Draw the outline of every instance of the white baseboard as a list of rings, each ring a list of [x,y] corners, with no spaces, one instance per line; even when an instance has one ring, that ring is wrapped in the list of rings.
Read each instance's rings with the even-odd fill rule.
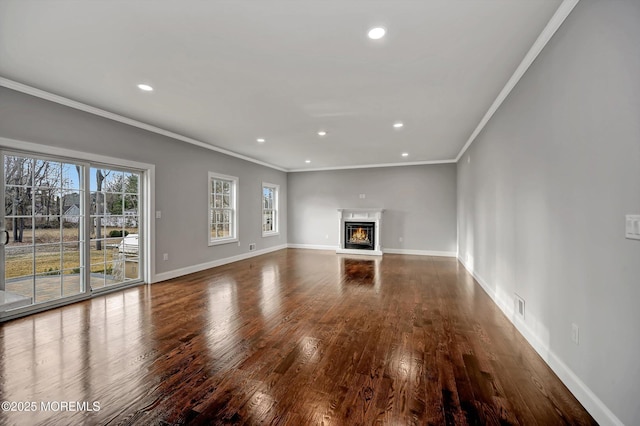
[[[324,245],[302,244],[288,244],[287,246],[288,248],[299,249],[323,250],[329,250],[334,251],[339,248],[337,247],[339,246],[329,245]]]
[[[269,253],[287,248],[287,245],[284,244],[260,250],[253,251],[230,257],[213,261],[177,269],[155,275],[151,283],[155,283],[186,275],[208,269],[239,261]]]
[[[456,252],[440,251],[423,250],[401,249],[384,248],[383,251],[384,253],[395,254],[415,255],[424,256],[430,256],[451,257],[456,257]]]
[[[459,257],[459,261],[478,283],[516,328],[579,401],[600,425],[625,426],[617,417],[563,361],[540,338],[529,326],[515,315],[514,303],[499,299],[494,289]]]
[[[366,256],[382,256],[384,252],[377,250],[372,250],[350,249],[343,249],[339,248],[335,250],[337,254],[363,255]]]
[[[457,253],[455,252],[441,251],[419,250],[399,249],[383,248],[381,253],[414,255],[429,256],[456,257]],[[288,248],[322,250],[327,250],[334,251],[339,250],[339,246],[327,245],[299,244],[287,244]],[[355,251],[355,249],[353,254],[368,254],[361,250]]]

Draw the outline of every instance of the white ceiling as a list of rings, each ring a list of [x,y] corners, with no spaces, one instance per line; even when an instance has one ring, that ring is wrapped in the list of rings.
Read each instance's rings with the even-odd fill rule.
[[[316,0],[150,1],[0,0],[0,77],[36,88],[164,129],[195,140],[289,170],[454,160],[559,6],[562,0]],[[388,36],[376,42],[367,38],[367,30],[373,26],[386,26]],[[143,81],[154,86],[154,93],[144,93],[135,86]],[[391,126],[398,119],[406,125],[398,131]],[[321,139],[315,133],[322,128],[329,134]],[[255,142],[258,137],[267,138],[263,145]]]

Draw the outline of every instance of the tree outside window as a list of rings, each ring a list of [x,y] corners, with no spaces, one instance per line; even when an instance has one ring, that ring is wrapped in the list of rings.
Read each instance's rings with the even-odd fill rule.
[[[278,235],[278,198],[279,186],[274,184],[263,183],[262,188],[262,236]]]
[[[209,172],[209,245],[213,245],[237,241],[237,219],[236,202],[238,178]]]

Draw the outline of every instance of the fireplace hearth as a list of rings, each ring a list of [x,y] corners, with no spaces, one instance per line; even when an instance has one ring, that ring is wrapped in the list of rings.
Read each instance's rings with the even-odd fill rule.
[[[340,214],[339,218],[340,234],[339,247],[336,251],[337,253],[348,254],[383,255],[380,243],[380,228],[383,209],[338,209]]]

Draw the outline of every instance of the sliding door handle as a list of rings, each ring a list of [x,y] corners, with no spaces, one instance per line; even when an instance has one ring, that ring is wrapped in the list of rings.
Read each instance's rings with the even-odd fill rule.
[[[10,236],[9,232],[6,230],[4,230],[5,236],[5,240],[3,244],[3,245],[7,245],[9,244]]]

